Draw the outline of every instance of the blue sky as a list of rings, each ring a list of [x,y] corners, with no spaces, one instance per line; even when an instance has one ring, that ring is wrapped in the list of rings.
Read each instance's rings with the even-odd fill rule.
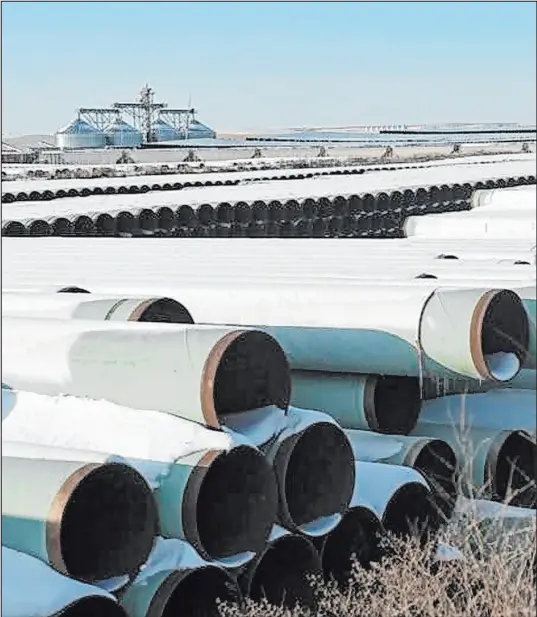
[[[133,100],[146,80],[155,89],[157,97],[175,107],[186,106],[190,96],[201,120],[221,131],[316,126],[444,122],[536,122],[536,4],[532,2],[162,2],[3,2],[2,7],[2,134],[51,133],[74,118],[77,106],[107,106],[118,100]]]

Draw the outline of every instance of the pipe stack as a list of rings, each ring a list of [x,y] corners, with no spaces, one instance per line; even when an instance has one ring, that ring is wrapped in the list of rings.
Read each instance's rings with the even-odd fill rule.
[[[258,239],[241,241],[188,239],[169,245],[162,240],[129,239],[131,251],[118,239],[39,239],[4,240],[3,347],[3,534],[5,547],[51,573],[112,595],[98,600],[131,617],[162,617],[171,612],[216,616],[217,599],[240,603],[243,596],[293,608],[297,604],[316,610],[316,596],[308,581],[311,575],[345,586],[354,559],[365,569],[386,555],[385,534],[417,535],[423,543],[436,541],[437,531],[457,513],[461,498],[477,497],[530,509],[536,505],[535,376],[536,361],[534,243],[521,236],[506,243],[492,238],[433,241],[417,238],[355,241]],[[300,201],[291,195],[284,202],[239,206],[240,221],[206,201],[200,236],[221,222],[247,234],[267,217],[280,227],[299,223]],[[356,204],[375,214],[373,227],[406,196],[403,189],[397,197],[381,191],[371,204],[369,198],[317,201],[306,206],[330,227],[334,217],[350,217]],[[472,198],[476,211],[526,211],[500,192]],[[439,181],[411,203],[417,209],[428,199],[443,205],[463,192]],[[145,226],[164,231],[171,213],[163,211],[163,218],[148,216]],[[191,210],[182,209],[184,228],[191,224]],[[124,235],[142,235],[138,223]]]

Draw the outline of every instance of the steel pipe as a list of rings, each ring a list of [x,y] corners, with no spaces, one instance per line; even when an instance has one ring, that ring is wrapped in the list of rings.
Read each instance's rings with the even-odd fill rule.
[[[272,405],[282,409],[287,409],[290,393],[290,370],[284,353],[273,337],[257,330],[181,324],[115,323],[80,320],[40,320],[5,317],[3,321],[4,352],[3,379],[13,388],[51,395],[66,394],[105,400],[136,409],[154,409],[168,412],[218,429],[220,425],[219,418],[229,414]],[[62,367],[70,367],[66,373]]]
[[[242,603],[242,596],[233,576],[224,569],[214,564],[208,564],[187,545],[176,540],[164,540],[159,537],[145,567],[134,582],[120,597],[120,603],[130,617],[162,617],[173,616],[219,617],[218,601],[230,603]]]
[[[536,477],[537,445],[527,432],[515,430],[476,427],[462,431],[455,425],[446,425],[426,423],[422,426],[419,420],[413,434],[437,438],[447,442],[456,454],[458,483],[466,495],[472,497],[477,495],[497,501],[509,501],[510,505],[535,507],[536,495]]]
[[[478,190],[473,193],[470,203],[472,208],[479,208],[484,207],[497,209],[501,209],[508,212],[512,209],[521,208],[530,208],[535,209],[537,201],[537,189],[535,185],[531,186],[523,186],[499,189],[490,189]]]
[[[117,603],[113,595],[98,587],[72,579],[57,572],[38,559],[6,547],[2,545],[2,616],[7,617],[26,617],[30,616],[47,617],[89,617],[93,615],[101,617],[126,617],[126,613]]]
[[[453,512],[457,496],[456,474],[457,460],[454,451],[447,443],[441,440],[423,437],[403,436],[391,436],[356,430],[346,430],[345,433],[351,444],[355,460],[369,462],[376,462],[410,467],[421,473],[428,483],[431,491],[430,495],[432,503],[442,520],[449,520]]]
[[[357,506],[348,510],[338,526],[324,537],[314,540],[320,554],[325,581],[335,581],[341,588],[347,584],[351,576],[353,561],[356,560],[362,568],[369,568],[371,564],[380,560],[382,556],[381,540],[383,535],[382,525],[376,514],[370,509],[364,506]]]
[[[412,468],[408,467],[369,462],[356,462],[356,482],[351,504],[351,509],[360,506],[369,508],[374,512],[381,522],[385,532],[400,536],[416,535],[425,540],[437,531],[440,522],[436,508],[432,505],[429,486],[421,474]]]
[[[4,457],[2,461],[2,541],[4,546],[32,555],[48,563],[59,572],[81,580],[94,582],[120,576],[132,576],[145,561],[151,551],[157,524],[156,510],[151,490],[141,475],[127,464],[107,462],[106,454],[87,462]]]
[[[388,434],[408,434],[416,424],[421,406],[420,388],[418,378],[410,377],[325,373],[318,371],[295,371],[292,374],[291,402],[293,406],[309,409],[314,409],[325,412],[333,418],[342,426],[349,429],[365,429]]]
[[[25,236],[28,232],[26,226],[22,222],[18,221],[9,221],[2,221],[2,236]]]
[[[355,478],[354,473],[352,449],[344,433],[330,417],[318,412],[293,408],[289,408],[285,429],[263,449],[267,458],[274,468],[279,491],[278,520],[282,526],[292,531],[299,531],[306,535],[317,536],[326,534],[339,523],[351,500]]]
[[[298,605],[314,610],[317,605],[313,584],[307,577],[314,576],[320,577],[322,573],[321,561],[313,544],[304,536],[292,534],[279,526],[275,525],[264,551],[253,560],[238,576],[239,586],[245,595],[258,602],[264,599],[271,605],[282,606],[292,610]]]
[[[116,298],[92,294],[54,293],[49,294],[21,293],[12,293],[3,291],[3,299],[2,312],[4,316],[34,318],[74,319],[116,321],[127,321],[192,324],[193,320],[187,310],[179,303],[168,298]]]

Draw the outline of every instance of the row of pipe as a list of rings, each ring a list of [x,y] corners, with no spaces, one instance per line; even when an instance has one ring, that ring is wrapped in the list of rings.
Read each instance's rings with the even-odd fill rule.
[[[484,183],[435,186],[413,190],[386,192],[328,198],[280,201],[263,201],[211,204],[207,203],[194,207],[185,204],[177,207],[140,208],[113,212],[100,212],[17,220],[5,219],[2,223],[2,236],[70,236],[139,236],[260,237],[398,237],[402,235],[403,225],[407,217],[435,213],[455,212],[466,209],[473,190],[480,187],[498,187],[506,183],[501,179]],[[516,185],[523,180],[512,178]]]
[[[91,195],[122,194],[133,194],[146,193],[152,191],[162,191],[179,190],[186,188],[208,186],[233,186],[244,180],[256,182],[264,182],[280,180],[290,180],[307,179],[324,176],[357,175],[370,172],[387,171],[394,171],[402,169],[422,169],[436,166],[430,163],[407,165],[403,164],[393,165],[354,167],[355,166],[317,169],[298,169],[282,174],[259,175],[259,171],[249,172],[256,174],[251,176],[247,175],[240,179],[232,178],[241,171],[231,169],[219,174],[220,178],[198,179],[191,177],[174,181],[165,177],[157,181],[154,177],[151,182],[140,178],[133,178],[130,182],[124,178],[120,178],[115,182],[110,182],[106,185],[94,181],[62,183],[57,180],[48,183],[47,188],[32,190],[17,190],[14,186],[2,193],[2,203],[9,203],[28,201],[47,201],[69,197],[87,197]],[[508,178],[502,186],[515,186],[522,178]],[[532,176],[529,176],[525,182],[532,183]],[[17,185],[24,184],[19,181]]]

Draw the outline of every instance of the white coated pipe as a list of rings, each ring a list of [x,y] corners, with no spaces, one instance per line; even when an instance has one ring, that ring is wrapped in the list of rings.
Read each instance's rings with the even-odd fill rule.
[[[476,216],[473,212],[433,214],[419,217],[415,216],[407,218],[404,224],[404,236],[418,236],[432,238],[454,237],[459,238],[480,238],[485,237],[498,239],[503,238],[508,239],[513,237],[522,238],[530,240],[535,238],[536,224],[535,215],[531,216],[527,211],[514,211],[507,214],[500,214],[496,216],[491,216],[486,208],[487,216]]]
[[[92,294],[68,293],[37,294],[33,293],[17,293],[2,291],[2,315],[16,317],[70,319],[81,319],[111,321],[130,321],[153,322],[193,323],[192,318],[181,304],[168,298],[134,297],[123,298],[103,296]]]
[[[535,208],[537,204],[537,189],[536,185],[524,185],[522,186],[505,188],[501,189],[490,189],[478,190],[474,192],[471,198],[471,207],[475,208],[488,207],[486,208],[502,209],[508,212],[512,209],[521,208]]]
[[[290,372],[283,350],[269,335],[251,330],[180,324],[161,324],[72,320],[38,320],[8,317],[3,319],[3,380],[11,388],[51,395],[64,394],[106,400],[137,409],[154,409],[171,413],[216,428],[220,426],[218,416],[225,413],[243,411],[273,404],[283,409],[287,409],[290,389]]]
[[[128,460],[122,457],[115,455],[108,455],[102,452],[83,450],[54,446],[43,445],[42,443],[31,443],[24,441],[13,441],[3,437],[2,444],[2,450],[3,456],[17,458],[22,458],[44,460],[74,461],[79,462],[101,463],[116,462],[124,464],[129,464]]]
[[[74,617],[91,614],[107,617],[121,617],[127,615],[116,603],[114,596],[101,588],[81,582],[63,575],[36,558],[9,548],[2,546],[2,616],[7,617],[27,617],[31,616],[50,617],[57,615],[65,615],[65,617]]]

